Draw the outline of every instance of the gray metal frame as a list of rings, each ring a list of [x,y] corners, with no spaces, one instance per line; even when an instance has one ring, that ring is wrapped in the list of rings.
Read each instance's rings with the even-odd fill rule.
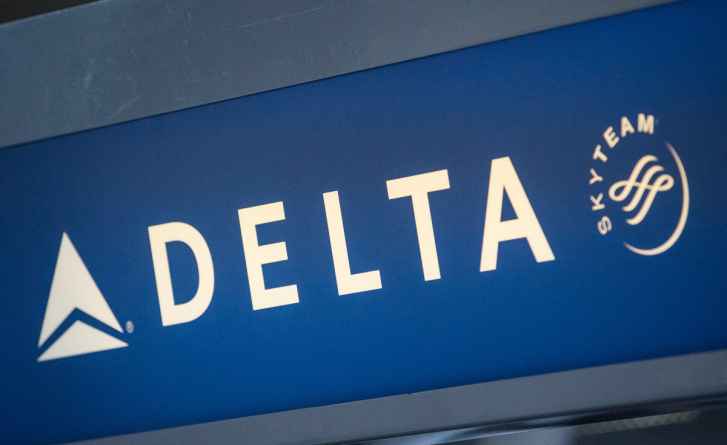
[[[104,0],[74,8],[2,25],[0,29],[0,127],[0,147],[4,147],[149,116],[315,80],[668,2],[663,0],[552,0],[544,3],[532,0],[417,0],[284,0],[252,1],[222,0],[211,3],[188,0]],[[425,438],[432,443],[496,431],[577,421],[593,416],[647,409],[673,409],[681,405],[722,400],[727,394],[727,350],[570,371],[201,424],[95,440],[101,444],[201,443],[310,444],[358,441],[390,442],[389,437]]]
[[[387,444],[395,441],[386,438],[400,437],[395,442],[400,445],[407,443],[402,435],[414,441],[424,439],[431,444],[476,436],[485,433],[580,422],[585,419],[617,414],[639,414],[672,410],[686,406],[721,401],[727,394],[727,350],[576,370],[361,401],[201,424],[114,437],[81,443],[95,443],[107,445],[175,443],[179,445],[205,443],[226,444],[247,443],[259,445],[295,445],[349,442]]]
[[[7,24],[0,25],[0,147],[113,124],[406,60],[668,2],[664,0],[445,0],[218,0],[211,2],[192,0],[104,0]]]

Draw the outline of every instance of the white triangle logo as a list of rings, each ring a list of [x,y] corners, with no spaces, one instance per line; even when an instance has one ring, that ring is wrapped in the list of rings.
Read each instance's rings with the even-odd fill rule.
[[[78,309],[120,333],[124,332],[75,248],[67,234],[63,233],[45,313],[38,342],[39,349],[74,310]],[[39,356],[38,361],[43,361],[126,347],[126,343],[80,320],[77,320]]]

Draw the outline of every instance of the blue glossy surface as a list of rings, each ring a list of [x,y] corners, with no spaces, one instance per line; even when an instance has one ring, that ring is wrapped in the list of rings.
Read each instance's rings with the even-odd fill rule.
[[[0,151],[0,243],[3,379],[0,395],[6,410],[2,435],[12,443],[75,440],[425,390],[526,375],[727,347],[724,176],[727,172],[724,123],[727,116],[726,9],[723,3],[694,1],[615,17],[189,110],[11,148]],[[677,146],[690,178],[691,208],[685,232],[672,250],[657,257],[639,257],[622,248],[620,235],[603,239],[595,230],[587,183],[592,151],[605,127],[640,112],[653,113],[658,119],[655,136],[638,144],[668,141]],[[122,325],[131,319],[135,332],[123,336],[129,348],[37,364],[37,341],[62,231],[68,233]],[[162,328],[146,227],[177,220],[194,225],[205,237],[214,258],[216,283],[214,299],[203,317],[187,324]],[[503,243],[496,272],[478,272],[490,160],[510,155],[557,259],[538,265],[523,240]],[[297,283],[301,303],[268,310],[252,311],[236,209],[283,200],[287,220],[260,227],[261,242],[286,241],[289,261],[264,267],[268,287]],[[385,180],[447,168],[452,189],[430,195],[442,280],[423,281],[410,201],[387,199]],[[346,296],[337,296],[321,194],[332,189],[340,193],[353,271],[381,269],[382,290]],[[195,268],[187,251],[180,247],[170,251],[175,291],[188,295],[196,286]],[[637,236],[646,243],[674,223],[667,217]],[[662,206],[676,206],[672,193]],[[624,156],[623,173],[634,159]]]

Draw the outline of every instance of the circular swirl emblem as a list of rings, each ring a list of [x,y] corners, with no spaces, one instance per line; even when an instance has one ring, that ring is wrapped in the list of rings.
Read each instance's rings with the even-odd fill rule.
[[[617,125],[607,127],[592,152],[592,163],[589,173],[589,188],[590,208],[596,217],[595,227],[598,233],[605,237],[617,232],[624,246],[633,253],[646,256],[659,255],[669,250],[680,238],[686,225],[689,211],[689,185],[684,165],[674,145],[655,137],[655,119],[653,115],[640,113],[634,117],[623,116]]]

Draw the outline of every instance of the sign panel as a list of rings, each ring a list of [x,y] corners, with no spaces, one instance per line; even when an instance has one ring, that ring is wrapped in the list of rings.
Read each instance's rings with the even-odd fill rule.
[[[721,178],[727,173],[722,128],[727,112],[727,67],[721,57],[726,10],[720,5],[707,14],[699,1],[628,15],[110,127],[0,150],[3,212],[0,217],[4,357],[2,398],[11,414],[4,433],[12,442],[80,439],[405,393],[519,376],[727,347],[727,305],[724,280],[725,216]]]

